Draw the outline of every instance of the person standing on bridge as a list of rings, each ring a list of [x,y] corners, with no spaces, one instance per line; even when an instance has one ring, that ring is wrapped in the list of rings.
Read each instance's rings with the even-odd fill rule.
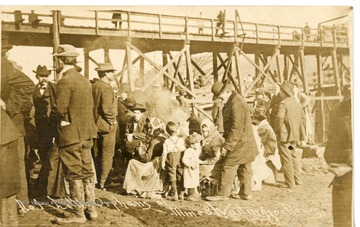
[[[120,31],[122,23],[121,18],[122,20],[122,14],[119,12],[114,12],[112,16],[112,22],[115,26],[115,30],[116,29],[118,28]]]
[[[255,157],[259,154],[252,127],[250,112],[250,108],[244,98],[236,92],[233,86],[227,83],[223,83],[219,81],[212,86],[211,91],[214,95],[213,100],[214,100],[221,96],[225,103],[223,110],[223,121],[224,131],[223,135],[225,142],[221,152],[223,157],[223,166],[221,184],[220,190],[218,191],[216,196],[209,196],[205,198],[210,201],[216,201],[228,199],[230,195],[232,184],[236,175],[241,183],[239,195],[235,195],[234,198],[238,198],[246,200],[251,200],[252,182],[253,175],[251,163],[255,160]]]
[[[93,145],[93,139],[97,137],[97,131],[94,119],[93,112],[94,103],[93,102],[91,83],[75,69],[76,59],[79,54],[74,46],[67,44],[59,45],[57,53],[53,55],[58,57],[60,65],[58,71],[62,72],[63,76],[57,83],[57,97],[56,101],[57,107],[57,113],[61,116],[61,120],[59,128],[59,141],[58,143],[60,158],[67,171],[64,173],[65,177],[69,182],[70,188],[71,199],[77,201],[73,208],[73,213],[67,217],[55,219],[57,223],[86,223],[86,218],[84,212],[84,204],[87,204],[86,212],[91,220],[97,218],[97,214],[94,202],[95,198],[95,188],[93,164],[91,153],[91,149]]]

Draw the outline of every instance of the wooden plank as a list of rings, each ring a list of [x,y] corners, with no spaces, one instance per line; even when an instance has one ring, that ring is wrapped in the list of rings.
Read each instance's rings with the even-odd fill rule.
[[[99,66],[99,63],[89,55],[89,60],[91,61],[98,66]]]
[[[198,65],[192,58],[191,61],[191,62],[194,67],[201,73],[201,75],[205,76],[206,74]]]
[[[240,93],[243,97],[245,93],[245,86],[244,81],[241,76],[240,69],[240,58],[239,51],[237,50],[235,50],[235,64],[237,79],[238,79],[239,93],[239,95]]]
[[[190,90],[194,92],[195,91],[194,84],[194,78],[193,71],[191,65],[192,65],[191,62],[190,45],[186,44],[185,47],[185,52],[186,68],[187,73],[190,89]]]
[[[53,26],[52,25],[53,31],[53,53],[57,53],[58,47],[60,43],[60,34],[58,22],[59,11],[56,11],[56,10],[52,12],[52,16]],[[53,57],[53,65],[56,70],[59,66],[58,57],[54,56]],[[54,69],[54,77],[55,81],[59,80],[59,74]]]
[[[336,89],[337,87],[337,92],[340,96],[342,93],[340,82],[339,67],[338,69],[337,53],[335,47],[332,51],[332,57],[333,67],[333,71],[335,79]]]
[[[218,81],[218,74],[217,59],[218,61],[217,57],[219,53],[214,51],[212,54],[213,64],[213,71],[214,79],[214,83]],[[207,81],[206,79],[205,81]]]
[[[126,48],[127,62],[128,81],[130,85],[130,90],[133,91],[134,89],[133,72],[132,57],[131,50],[130,45],[129,47],[130,42],[127,42]]]
[[[85,48],[84,51],[84,76],[87,78],[89,78],[89,50],[88,52]]]
[[[306,74],[306,65],[305,61],[304,48],[301,48],[300,51],[300,66],[302,78],[303,85],[304,91],[307,95],[309,93],[308,80],[308,78]]]

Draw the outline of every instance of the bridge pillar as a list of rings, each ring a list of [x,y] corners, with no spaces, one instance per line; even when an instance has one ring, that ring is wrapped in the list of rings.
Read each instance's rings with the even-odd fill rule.
[[[218,63],[217,59],[218,61],[217,57],[219,53],[216,51],[215,50],[212,54],[213,64],[213,69],[214,83],[218,81]]]
[[[342,93],[340,83],[339,69],[337,57],[337,52],[335,47],[332,51],[332,58],[333,68],[333,72],[335,79],[335,83],[337,91],[337,95],[340,95],[341,97]]]
[[[90,61],[89,54],[89,50],[86,48],[84,48],[84,76],[87,78],[89,78],[89,59]]]
[[[56,11],[52,11],[52,17],[53,25],[52,23],[53,37],[53,53],[57,53],[58,47],[60,43],[59,24],[58,25],[60,15],[60,11],[54,10]],[[58,58],[55,56],[53,56],[53,65],[56,70],[59,66]],[[54,69],[54,78],[56,82],[59,78],[59,74]]]
[[[308,80],[308,78],[306,72],[306,66],[305,61],[304,48],[302,47],[299,52],[300,66],[302,80],[303,84],[304,91],[307,95],[309,93]]]

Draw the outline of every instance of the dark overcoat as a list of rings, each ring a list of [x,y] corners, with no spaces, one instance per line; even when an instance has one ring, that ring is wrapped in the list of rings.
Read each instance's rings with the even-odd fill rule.
[[[18,148],[17,142],[21,135],[18,129],[5,111],[1,108],[1,117],[0,153],[0,177],[1,181],[0,188],[0,199],[8,197],[17,193],[20,191],[20,170],[18,154],[17,148]]]
[[[94,120],[93,111],[94,103],[93,105],[92,88],[90,82],[73,68],[64,72],[63,76],[64,77],[57,82],[57,89],[58,95],[56,100],[57,110],[61,117],[62,122],[63,120],[71,123],[66,126],[59,126],[59,147],[78,143],[82,141],[97,137],[97,129]]]
[[[255,160],[255,157],[259,154],[253,132],[250,113],[250,108],[243,97],[238,94],[234,92],[229,98],[225,105],[223,109],[223,120],[224,130],[223,137],[225,138],[225,142],[224,147],[227,151],[227,155],[225,156],[224,165],[234,165],[250,163]]]
[[[111,127],[115,127],[115,123],[118,112],[117,111],[117,100],[111,86],[102,80],[99,80],[92,85],[92,91],[94,102],[94,118],[98,128],[98,132],[107,133],[111,131]],[[102,130],[100,124],[106,125],[108,130]]]

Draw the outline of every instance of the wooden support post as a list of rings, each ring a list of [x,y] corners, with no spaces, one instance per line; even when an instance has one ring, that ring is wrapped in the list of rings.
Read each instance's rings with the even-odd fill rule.
[[[119,73],[120,79],[119,78],[119,83],[122,84],[124,80],[124,73],[127,67],[127,55],[125,50],[125,54],[124,58],[121,72]]]
[[[321,52],[317,54],[317,65],[318,85],[318,93],[317,95],[321,97],[320,102],[320,111],[319,116],[315,116],[317,121],[320,117],[320,123],[319,127],[321,127],[321,130],[316,130],[316,132],[319,132],[319,135],[316,137],[320,139],[318,142],[324,143],[326,138],[326,122],[325,115],[324,102],[323,97],[324,99],[323,88],[323,73],[322,58],[322,54]]]
[[[162,52],[162,59],[163,67],[165,67],[168,63],[168,52],[170,51],[165,50],[163,51]],[[167,88],[169,88],[169,81],[164,73],[163,77],[164,85]],[[167,69],[164,71],[168,72],[168,69]]]
[[[59,25],[58,24],[60,17],[59,19],[60,14],[59,11],[55,10],[56,11],[52,11],[53,29],[53,53],[57,53],[58,47],[60,43]],[[53,59],[53,65],[55,69],[57,69],[59,65],[58,58],[54,56]],[[59,80],[59,74],[54,69],[54,79],[55,81]]]
[[[127,64],[128,68],[127,66],[128,72],[128,83],[130,84],[130,88],[132,92],[134,89],[134,85],[132,69],[133,68],[132,66],[131,47],[129,46],[130,42],[127,42],[126,48]]]
[[[309,93],[309,88],[308,77],[306,71],[306,65],[305,61],[304,48],[301,48],[300,51],[300,64],[302,79],[304,92],[307,94]]]
[[[104,62],[107,63],[111,63],[110,55],[109,50],[108,48],[104,48]]]
[[[89,79],[89,60],[90,62],[89,56],[89,52],[86,47],[85,49],[84,47],[84,76]]]
[[[140,58],[140,78],[143,84],[144,81],[145,69],[145,62],[143,57],[139,56]]]
[[[274,82],[282,82],[281,78],[283,73],[284,72],[281,72],[280,66],[280,62],[279,58],[280,54],[279,53],[276,57],[277,74],[278,75],[274,75],[276,81]],[[278,49],[280,53],[280,48],[278,48]]]
[[[240,70],[240,55],[238,50],[236,48],[235,51],[235,59],[236,73],[238,82],[239,92],[243,97],[245,93],[245,87],[244,80],[241,75]]]
[[[255,53],[255,64],[258,66],[260,66],[260,53]],[[255,78],[256,78],[260,76],[260,72],[258,68],[255,67]],[[261,82],[260,80],[256,85],[256,87],[259,87]]]
[[[284,55],[284,69],[283,76],[279,78],[282,80],[280,81],[281,83],[285,80],[288,80],[289,78],[289,55],[290,54],[286,53]]]
[[[218,65],[217,57],[219,53],[217,52],[213,52],[212,56],[213,62],[213,69],[214,83],[218,81],[218,74],[217,63]]]
[[[186,44],[185,57],[186,55],[186,68],[187,76],[189,84],[189,89],[194,92],[194,77],[192,67],[191,61],[190,46],[189,44]]]
[[[332,51],[332,55],[333,69],[333,73],[335,77],[335,83],[337,91],[337,95],[342,95],[342,91],[340,83],[340,78],[338,65],[337,56],[337,52],[335,47]]]

